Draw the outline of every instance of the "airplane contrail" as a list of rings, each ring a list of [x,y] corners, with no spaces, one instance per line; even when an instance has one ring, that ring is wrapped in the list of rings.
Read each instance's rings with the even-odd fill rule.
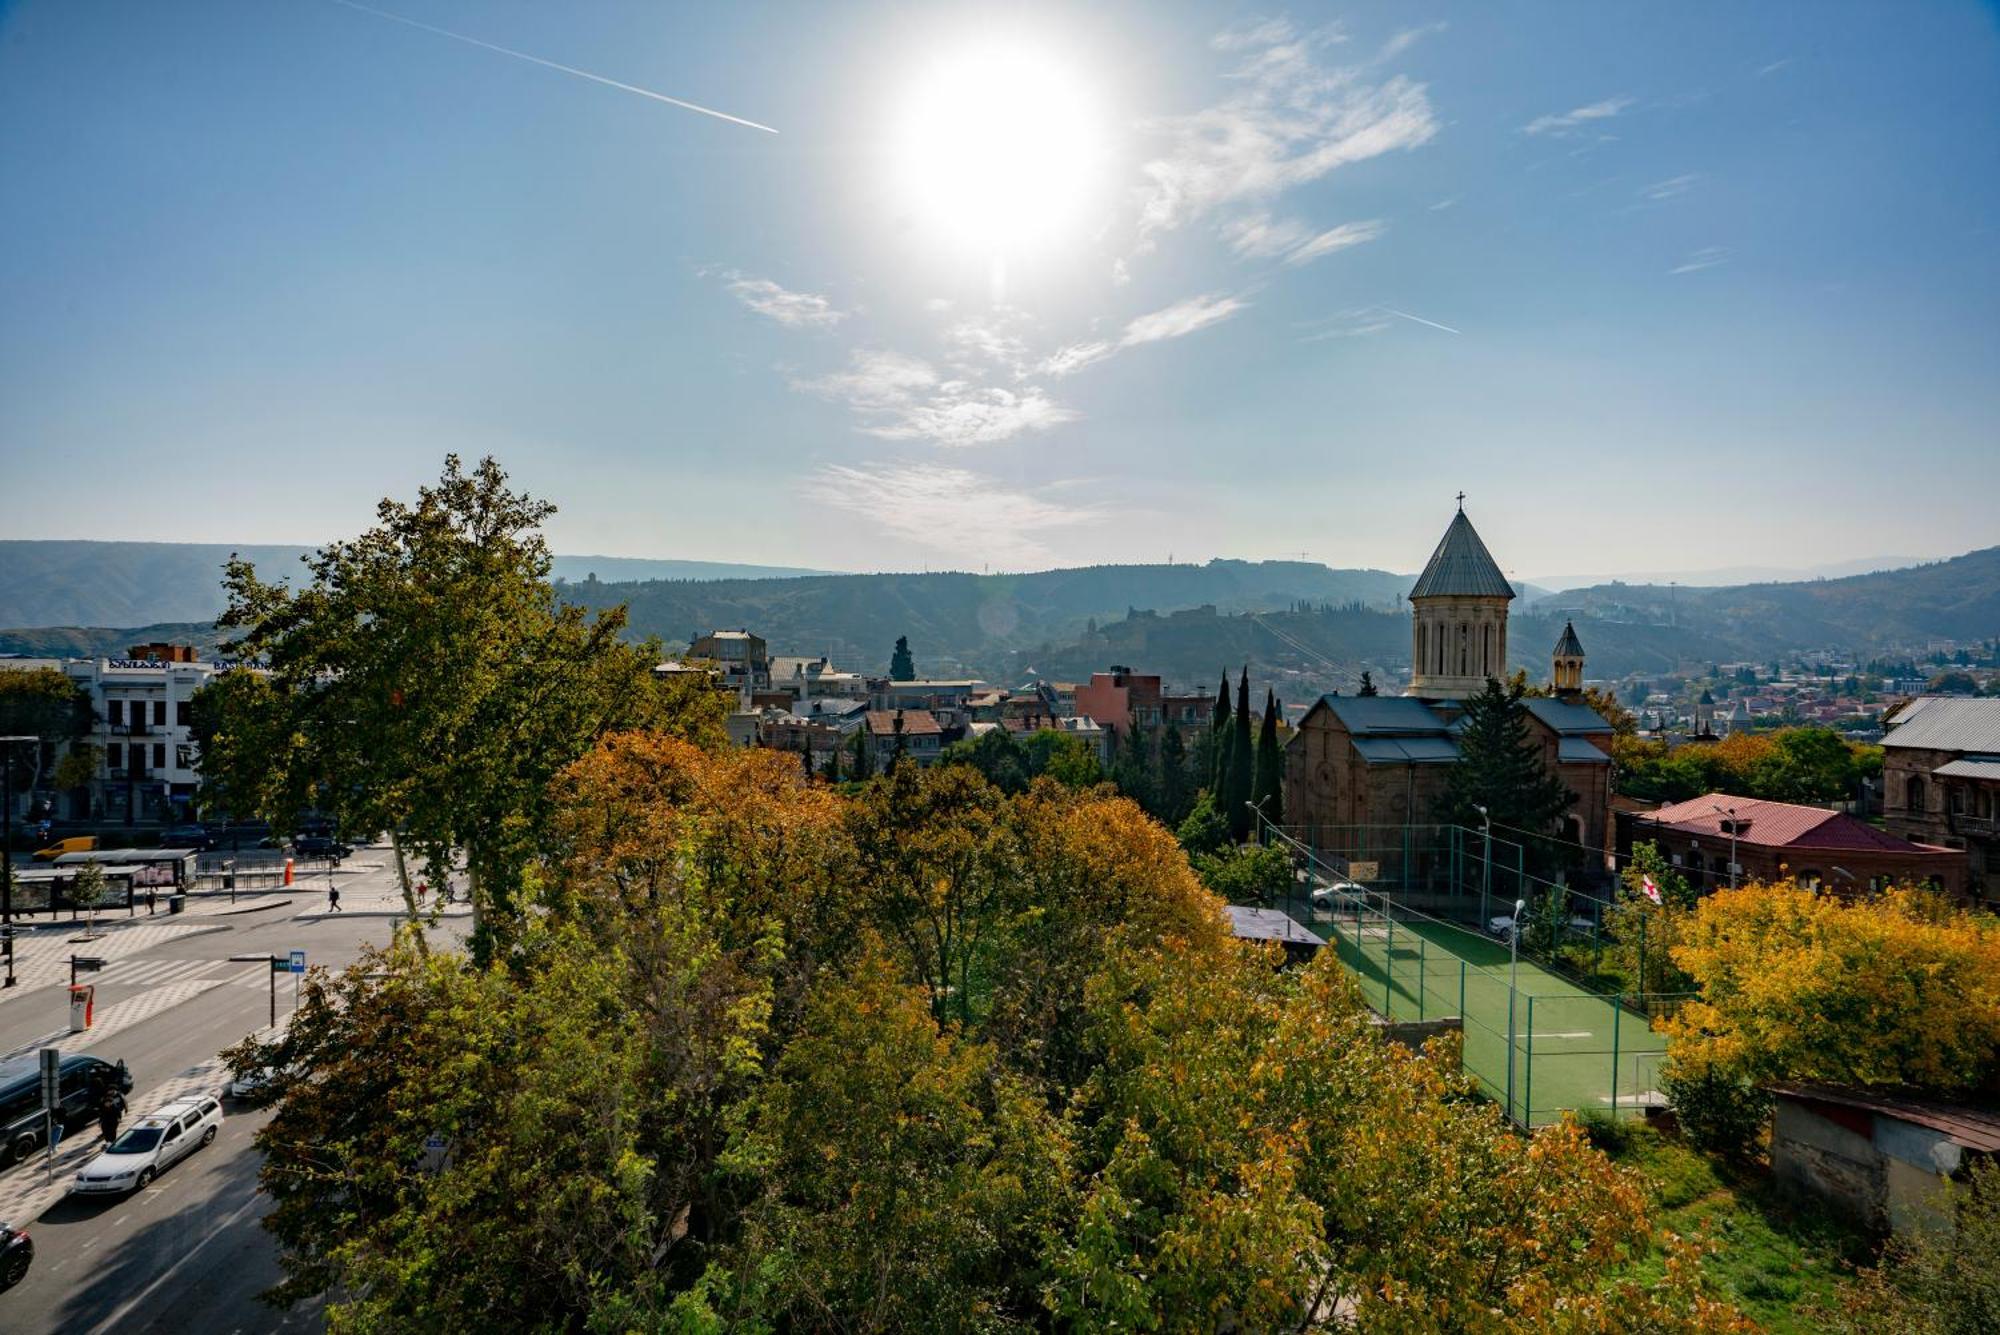
[[[362,4],[354,0],[330,0],[335,4],[511,57],[694,112],[756,130],[774,134],[780,133],[773,127],[596,74]]]
[[[1388,314],[1456,335],[1462,334],[1461,330],[1427,319],[1381,305],[1377,308]]]

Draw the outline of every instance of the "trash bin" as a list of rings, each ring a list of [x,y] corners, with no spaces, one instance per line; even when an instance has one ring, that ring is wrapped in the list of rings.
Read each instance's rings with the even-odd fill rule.
[[[186,896],[182,894],[174,894],[169,897],[169,910],[171,915],[184,913],[186,905]]]

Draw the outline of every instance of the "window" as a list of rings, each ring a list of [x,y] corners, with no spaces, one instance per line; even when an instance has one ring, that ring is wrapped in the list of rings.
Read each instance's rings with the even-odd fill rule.
[[[1912,776],[1907,780],[1905,805],[1909,812],[1915,815],[1927,814],[1926,788],[1922,776]]]
[[[162,699],[153,701],[153,723],[158,726],[164,726],[166,722],[166,701]]]
[[[107,701],[107,718],[110,724],[115,726],[122,725],[124,721],[124,703],[122,699],[115,698]]]
[[[177,726],[186,727],[191,725],[191,702],[186,700],[176,702],[176,716],[175,721]]]
[[[105,748],[106,764],[109,769],[115,771],[122,767],[123,761],[123,748],[121,743],[112,742],[107,744]]]
[[[152,766],[156,769],[164,769],[166,764],[164,743],[155,743],[152,747]]]

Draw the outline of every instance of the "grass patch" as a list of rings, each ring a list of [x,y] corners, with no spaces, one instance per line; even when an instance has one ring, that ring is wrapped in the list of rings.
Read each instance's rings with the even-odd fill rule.
[[[1747,1314],[1769,1331],[1807,1333],[1816,1329],[1796,1313],[1812,1302],[1832,1303],[1838,1282],[1851,1264],[1871,1261],[1875,1243],[1865,1232],[1834,1222],[1822,1211],[1795,1204],[1778,1192],[1763,1164],[1729,1164],[1642,1124],[1592,1124],[1592,1138],[1619,1164],[1640,1174],[1647,1181],[1657,1234],[1703,1235],[1715,1249],[1706,1262],[1707,1272]],[[1661,1275],[1663,1254],[1657,1243],[1651,1254],[1632,1263],[1621,1277],[1650,1281]]]

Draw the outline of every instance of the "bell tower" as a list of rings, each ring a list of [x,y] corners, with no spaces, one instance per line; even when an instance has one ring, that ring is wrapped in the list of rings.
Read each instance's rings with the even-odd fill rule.
[[[1409,596],[1413,614],[1412,679],[1406,695],[1430,700],[1462,700],[1482,691],[1486,680],[1505,676],[1508,604],[1517,595],[1464,513],[1462,493],[1458,494],[1459,509]]]
[[[1573,700],[1581,697],[1583,688],[1584,651],[1574,630],[1573,622],[1566,620],[1564,630],[1552,653],[1552,682],[1557,698]]]

